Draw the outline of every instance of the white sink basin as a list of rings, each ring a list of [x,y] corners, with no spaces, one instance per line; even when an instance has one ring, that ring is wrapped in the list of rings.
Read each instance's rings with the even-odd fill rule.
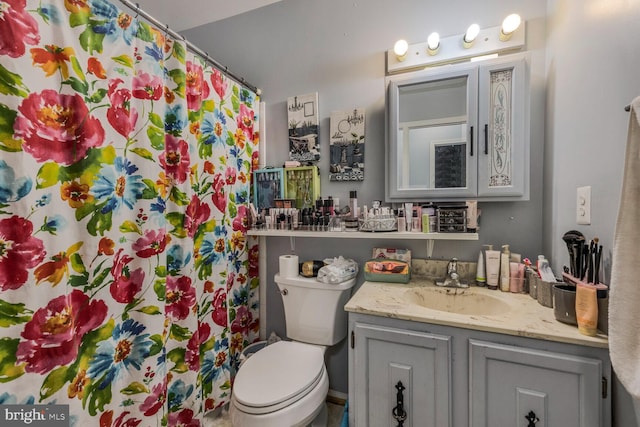
[[[470,288],[465,289],[455,288],[423,287],[415,287],[406,291],[405,296],[408,302],[433,310],[442,311],[452,313],[470,315],[501,315],[511,310],[510,305],[497,296],[488,295],[491,292],[501,292],[484,289]]]

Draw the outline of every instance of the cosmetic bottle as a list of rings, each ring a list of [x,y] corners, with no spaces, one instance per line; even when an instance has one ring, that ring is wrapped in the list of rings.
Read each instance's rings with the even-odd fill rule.
[[[350,207],[351,216],[354,218],[358,218],[359,216],[358,208],[357,191],[353,190],[350,192],[349,209]]]
[[[398,211],[397,226],[398,231],[406,231],[406,220],[405,216],[404,211],[401,207]]]
[[[498,289],[500,280],[500,251],[491,249],[485,249],[485,264],[486,272],[487,288],[494,290]]]
[[[411,229],[412,227],[412,232],[420,232],[422,231],[421,226],[421,218],[419,218],[418,213],[415,209],[412,214],[412,224]]]
[[[412,221],[413,203],[408,202],[404,202],[404,209],[406,221],[406,231],[411,233],[412,229]]]
[[[485,263],[485,249],[492,250],[494,245],[483,245],[483,249],[480,252],[478,257],[476,278],[476,282],[477,286],[483,287],[487,285],[487,279]]]
[[[501,254],[500,259],[500,290],[506,292],[510,292],[510,252],[509,245],[503,245]]]

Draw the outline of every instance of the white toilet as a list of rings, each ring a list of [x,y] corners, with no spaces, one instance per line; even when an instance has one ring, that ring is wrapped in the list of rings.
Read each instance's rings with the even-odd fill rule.
[[[327,414],[325,401],[329,386],[329,381],[324,362],[325,349],[341,341],[347,334],[347,315],[343,308],[350,297],[356,278],[339,284],[325,284],[313,278],[297,277],[285,278],[276,273],[275,281],[279,288],[284,304],[287,334],[292,341],[279,341],[256,352],[243,363],[235,378],[229,413],[234,427],[279,427],[318,426],[327,427]]]

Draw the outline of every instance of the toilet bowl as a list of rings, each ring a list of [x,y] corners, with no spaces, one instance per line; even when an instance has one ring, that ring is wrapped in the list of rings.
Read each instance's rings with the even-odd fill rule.
[[[327,427],[326,395],[330,386],[324,360],[325,349],[343,340],[347,334],[347,316],[343,308],[350,295],[356,279],[338,284],[325,284],[309,278],[299,277],[281,277],[276,273],[275,280],[284,303],[287,335],[292,341],[280,341],[256,351],[240,367],[234,381],[229,413],[233,427]]]
[[[319,346],[291,341],[280,341],[264,348],[253,354],[242,366],[235,379],[230,410],[231,423],[235,426],[250,427],[261,427],[306,426],[313,422],[318,416],[322,415],[329,386],[328,377],[324,362],[324,349]]]

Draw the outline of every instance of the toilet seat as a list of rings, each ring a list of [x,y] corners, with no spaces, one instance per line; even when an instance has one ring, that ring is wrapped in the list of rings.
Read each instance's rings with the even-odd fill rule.
[[[314,389],[326,374],[324,363],[324,353],[321,347],[308,344],[290,341],[280,341],[266,347],[255,353],[245,361],[235,378],[232,397],[233,403],[239,410],[249,414],[267,414],[289,406],[301,399]]]

